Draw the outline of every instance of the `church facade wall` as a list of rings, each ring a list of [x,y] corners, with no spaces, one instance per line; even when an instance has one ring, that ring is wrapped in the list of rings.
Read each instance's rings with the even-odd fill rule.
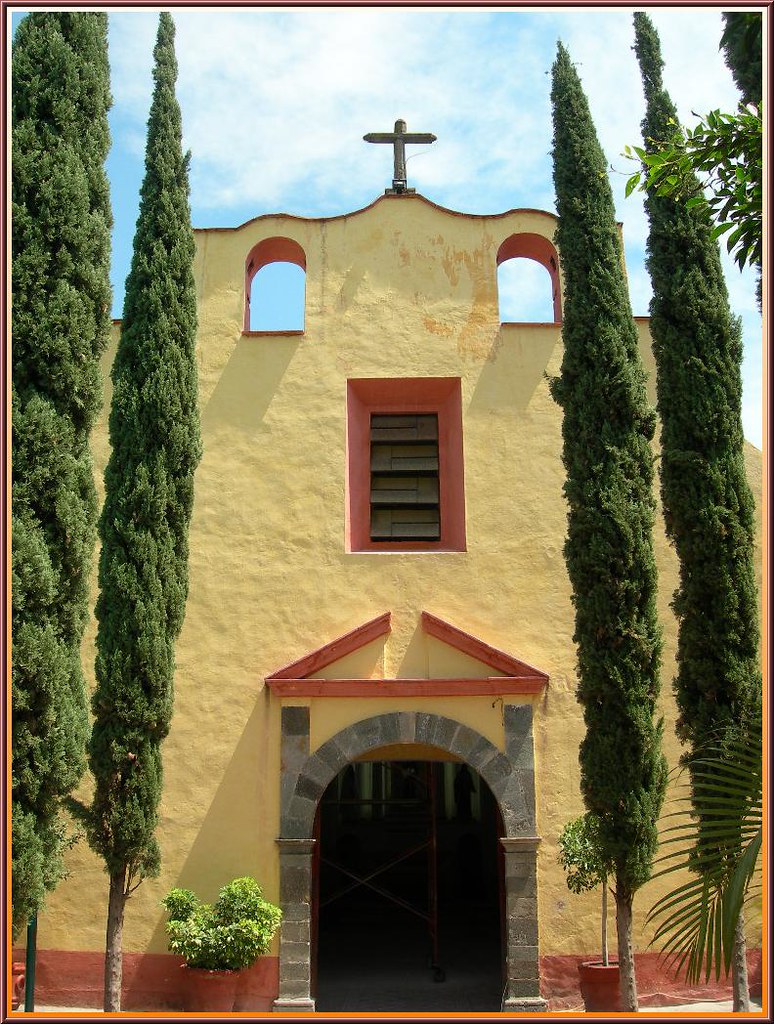
[[[521,707],[531,713],[534,819],[522,836],[535,840],[537,950],[542,960],[597,954],[600,896],[569,894],[557,858],[557,836],[567,821],[582,813],[577,753],[584,727],[576,689],[573,613],[563,555],[566,509],[562,495],[561,412],[549,396],[546,376],[560,372],[561,323],[499,323],[497,253],[519,250],[508,239],[529,235],[535,252],[549,252],[556,218],[540,211],[520,210],[489,217],[451,213],[416,195],[387,196],[348,216],[315,220],[278,215],[257,218],[238,228],[198,230],[195,272],[199,303],[198,362],[204,455],[196,476],[187,616],[177,647],[175,714],[164,748],[164,790],[160,811],[161,875],[145,881],[127,904],[123,947],[132,955],[157,957],[167,950],[161,897],[173,886],[191,887],[208,900],[231,878],[251,873],[274,903],[281,900],[283,852],[276,840],[311,838],[283,835],[283,708],[302,708],[308,716],[309,757],[363,722],[402,714],[454,721],[506,755],[506,721]],[[455,378],[461,393],[465,534],[463,550],[348,551],[347,541],[347,381],[363,378]],[[40,950],[90,954],[103,948],[108,878],[83,842],[70,853],[70,876],[51,897],[38,926]],[[287,250],[306,259],[305,330],[271,334],[245,330],[246,261],[262,239],[290,239]],[[386,612],[390,630],[305,674],[320,681],[315,692],[273,691],[266,678]],[[662,696],[666,753],[672,765],[679,758],[670,690],[676,635],[669,607],[677,566],[658,522],[659,612],[665,631]],[[479,648],[450,645],[422,627],[424,612],[547,675],[548,683],[532,692],[495,692],[506,672],[482,661]],[[106,400],[93,445],[98,489],[107,457],[108,372],[114,348],[105,356]],[[463,680],[455,692],[382,690],[380,680]],[[644,952],[651,936],[643,929],[644,912],[665,889],[654,882],[635,903],[635,948]],[[374,694],[336,692],[325,686],[343,680],[373,681]],[[93,680],[95,628],[91,622],[82,651],[88,679]],[[279,936],[271,953],[280,965],[266,973],[268,992],[282,975]],[[760,496],[760,454],[749,448],[748,468]],[[652,367],[646,320],[637,323],[646,366]],[[437,736],[429,746],[449,753]]]

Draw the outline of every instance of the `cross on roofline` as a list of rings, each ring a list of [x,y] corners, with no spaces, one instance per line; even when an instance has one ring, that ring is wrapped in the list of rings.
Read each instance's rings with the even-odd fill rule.
[[[371,143],[388,143],[393,145],[394,151],[394,175],[391,189],[386,189],[385,194],[415,193],[415,189],[407,189],[407,182],[405,148],[405,144],[429,144],[436,141],[436,136],[430,133],[407,133],[406,128],[406,122],[402,120],[396,120],[393,133],[369,133],[363,136],[364,141]]]

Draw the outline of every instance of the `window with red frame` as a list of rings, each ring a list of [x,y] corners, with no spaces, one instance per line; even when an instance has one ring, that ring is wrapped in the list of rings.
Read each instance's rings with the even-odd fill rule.
[[[460,378],[361,378],[347,381],[347,549],[351,551],[465,551],[464,485]]]

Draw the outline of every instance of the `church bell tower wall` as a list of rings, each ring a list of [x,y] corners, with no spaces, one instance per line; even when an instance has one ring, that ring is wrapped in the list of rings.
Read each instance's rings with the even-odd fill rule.
[[[530,767],[518,776],[531,814],[530,827],[505,835],[512,900],[529,859],[529,926],[523,928],[541,961],[595,955],[599,929],[599,894],[569,894],[557,857],[557,836],[567,821],[582,813],[577,753],[584,730],[577,689],[573,612],[563,554],[566,521],[561,458],[561,413],[546,384],[561,363],[561,276],[553,242],[556,218],[538,210],[515,210],[489,217],[443,210],[417,194],[384,195],[365,209],[340,217],[309,219],[278,214],[259,217],[237,228],[196,230],[199,390],[204,454],[196,475],[187,617],[176,649],[175,712],[163,749],[164,785],[159,822],[161,873],[140,886],[127,907],[123,947],[133,956],[162,956],[167,950],[161,899],[172,886],[188,886],[208,901],[234,876],[255,875],[269,900],[282,901],[281,864],[310,857],[312,836],[282,834],[293,772],[359,723],[403,715],[453,720],[511,763],[507,724],[515,714],[530,715]],[[459,394],[464,544],[448,549],[432,540],[401,541],[380,550],[348,550],[348,384],[369,379],[454,381]],[[39,924],[39,948],[84,953],[103,949],[107,882],[101,865],[82,842],[69,855],[70,875],[50,898]],[[245,330],[251,258],[303,262],[306,280],[304,331],[272,333]],[[497,262],[520,255],[544,264],[555,322],[499,321]],[[670,685],[674,667],[675,627],[669,604],[677,579],[674,554],[658,529],[659,612],[665,631],[662,696],[665,750],[672,765],[678,760]],[[388,506],[394,530],[426,531],[433,483],[394,487],[387,472],[387,485],[404,497],[377,495],[378,510]],[[109,388],[94,440],[95,473],[100,491],[107,450]],[[666,891],[663,882],[651,884],[635,916],[635,947],[644,952],[649,940],[640,909]],[[340,649],[333,642],[388,614],[389,628]],[[92,620],[82,646],[85,672],[93,682],[95,625]],[[748,448],[748,468],[760,494],[760,452]],[[304,941],[306,924],[298,904],[293,941]],[[642,348],[651,366],[647,321],[638,320]],[[407,526],[402,502],[412,502],[423,514]],[[541,674],[526,689],[516,663]],[[524,984],[537,999],[537,978],[531,973]],[[255,997],[246,995],[237,1009],[256,1007]],[[107,381],[114,345],[102,365]],[[434,461],[431,437],[422,458]],[[279,936],[270,957],[281,957]],[[261,995],[267,1007],[277,990]],[[373,471],[374,492],[384,481]]]

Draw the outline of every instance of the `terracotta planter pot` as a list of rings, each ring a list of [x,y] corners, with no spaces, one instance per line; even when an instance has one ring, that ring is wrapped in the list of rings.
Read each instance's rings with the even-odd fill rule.
[[[24,995],[26,966],[24,962],[12,962],[12,1009],[16,1009],[21,1005]]]
[[[619,966],[617,962],[611,962],[606,966],[600,962],[585,962],[578,965],[581,992],[584,1002],[585,1010],[590,1011],[622,1011],[619,986]]]
[[[189,967],[183,964],[185,982],[184,997],[184,1009],[191,1012],[206,1011],[233,1011],[240,971],[210,970]]]

